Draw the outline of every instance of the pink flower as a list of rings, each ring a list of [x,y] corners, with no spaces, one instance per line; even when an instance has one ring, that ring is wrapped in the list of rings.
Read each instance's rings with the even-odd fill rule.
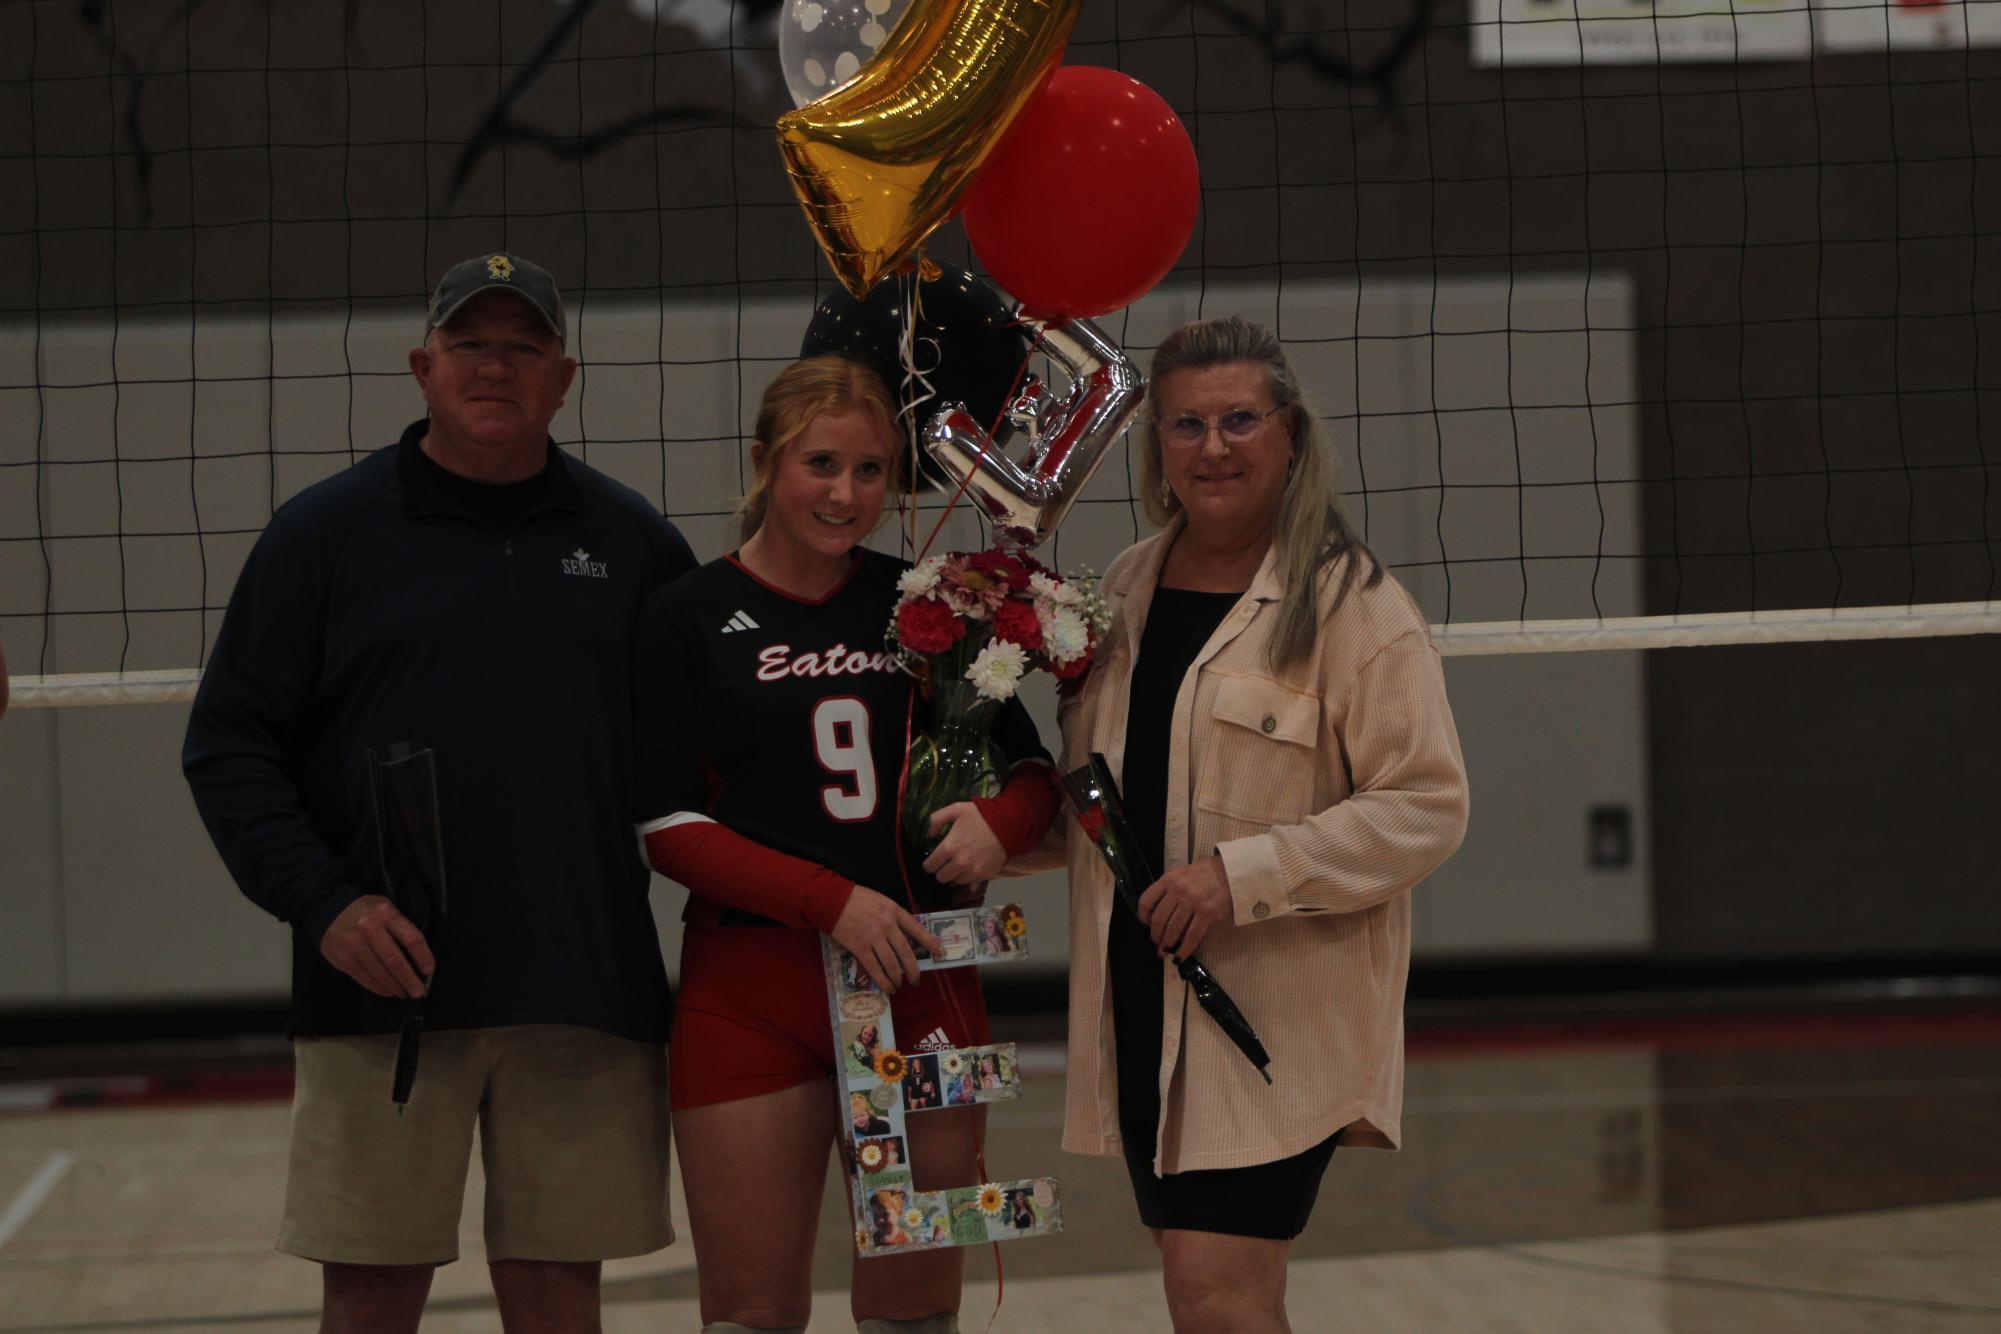
[[[960,585],[948,577],[941,586],[938,595],[959,616],[986,621],[1005,596],[998,588],[982,590]]]
[[[927,598],[908,600],[902,603],[897,611],[897,635],[902,646],[916,652],[937,653],[945,651],[965,635],[965,624],[946,604]]]

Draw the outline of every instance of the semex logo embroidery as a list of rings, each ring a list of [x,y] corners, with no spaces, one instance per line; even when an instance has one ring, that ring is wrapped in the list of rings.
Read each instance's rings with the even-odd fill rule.
[[[561,561],[563,573],[570,575],[600,579],[609,579],[607,562],[591,560],[589,551],[579,548]]]

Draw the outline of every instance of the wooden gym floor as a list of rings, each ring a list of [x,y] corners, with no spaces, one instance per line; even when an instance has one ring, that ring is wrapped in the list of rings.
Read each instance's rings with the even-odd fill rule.
[[[1298,1331],[1748,1331],[1967,1331],[2001,1329],[2001,1006],[1982,1004],[1641,1019],[1429,1024],[1412,1027],[1403,1152],[1338,1152],[1291,1271],[1290,1309]],[[316,1327],[317,1271],[270,1249],[284,1181],[288,1077],[282,1050],[263,1049],[221,1060],[155,1059],[150,1070],[82,1075],[0,1058],[0,1331],[309,1331]],[[1151,1245],[1138,1225],[1120,1163],[1059,1152],[1061,1049],[1048,1042],[1023,1045],[1025,1097],[992,1113],[988,1157],[995,1175],[1059,1174],[1068,1231],[1001,1247],[1004,1289],[994,1331],[1154,1331],[1168,1328]],[[697,1329],[692,1252],[685,1239],[660,1254],[606,1266],[606,1330]],[[460,1260],[439,1273],[426,1330],[497,1331],[481,1263],[476,1156]],[[828,1190],[816,1274],[815,1329],[847,1330],[845,1197]],[[977,1332],[995,1310],[995,1255],[972,1251],[962,1325]]]

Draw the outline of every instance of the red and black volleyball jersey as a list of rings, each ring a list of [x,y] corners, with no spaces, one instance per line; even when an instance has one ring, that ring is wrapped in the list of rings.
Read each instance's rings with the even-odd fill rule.
[[[829,930],[856,883],[904,902],[905,875],[919,912],[949,906],[949,891],[923,872],[915,855],[898,858],[898,794],[909,729],[927,723],[911,679],[900,669],[885,637],[898,597],[896,579],[908,563],[862,548],[846,581],[819,602],[797,597],[760,580],[731,556],[713,561],[653,594],[641,616],[633,669],[637,823],[651,850],[671,830],[675,856],[652,859],[709,906],[690,901],[689,920],[758,920]],[[1010,764],[1049,757],[1024,706],[1015,698],[998,712],[993,737]],[[718,826],[742,839],[712,837]]]

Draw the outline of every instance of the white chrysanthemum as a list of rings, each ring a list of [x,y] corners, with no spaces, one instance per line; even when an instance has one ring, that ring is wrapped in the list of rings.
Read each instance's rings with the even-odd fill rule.
[[[907,596],[920,596],[930,593],[937,586],[945,561],[942,556],[931,556],[902,573],[897,580],[898,591]]]
[[[1036,572],[1030,575],[1029,588],[1037,600],[1060,606],[1071,606],[1080,603],[1083,597],[1082,593],[1070,583],[1058,580],[1043,572]]]
[[[980,696],[998,701],[1005,701],[1014,695],[1027,666],[1027,654],[1020,646],[1004,640],[993,640],[981,650],[965,674],[965,679],[974,684]]]
[[[1044,637],[1044,651],[1054,663],[1068,663],[1088,651],[1090,644],[1090,630],[1081,614],[1068,608],[1058,608],[1051,615],[1039,617]]]

